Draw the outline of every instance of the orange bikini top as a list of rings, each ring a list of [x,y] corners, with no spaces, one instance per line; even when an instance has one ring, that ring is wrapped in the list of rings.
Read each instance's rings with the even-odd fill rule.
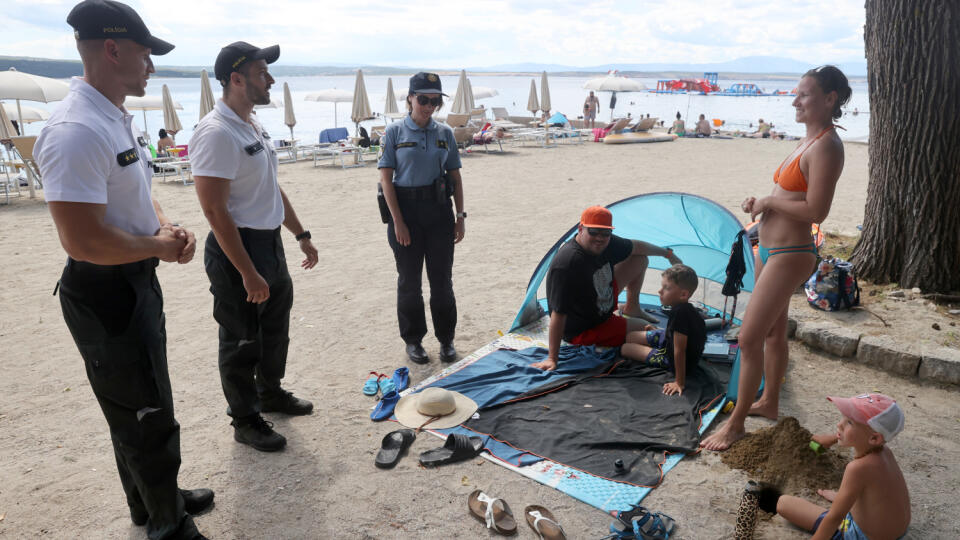
[[[791,163],[784,168],[783,163],[778,168],[773,177],[773,181],[785,190],[795,192],[806,192],[808,188],[807,181],[802,172],[799,165],[800,159],[805,151],[816,142],[819,138],[830,130],[836,126],[829,126],[818,134],[801,152]]]

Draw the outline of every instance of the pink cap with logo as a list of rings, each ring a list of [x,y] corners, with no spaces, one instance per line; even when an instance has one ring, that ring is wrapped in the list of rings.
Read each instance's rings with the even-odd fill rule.
[[[887,443],[903,429],[905,420],[903,411],[893,398],[882,394],[870,393],[849,398],[835,397],[827,397],[840,411],[843,415],[857,422],[867,425],[877,432],[883,435]]]

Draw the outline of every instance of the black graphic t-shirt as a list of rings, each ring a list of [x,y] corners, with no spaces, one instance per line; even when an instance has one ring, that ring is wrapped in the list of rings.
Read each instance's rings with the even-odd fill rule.
[[[614,272],[613,266],[629,257],[634,247],[631,240],[613,235],[606,249],[599,255],[594,255],[588,252],[573,239],[561,246],[552,262],[547,278],[547,298],[550,311],[566,315],[564,338],[568,341],[583,332],[604,322],[617,307],[616,292],[613,287]]]
[[[668,357],[672,360],[676,359],[674,352],[674,333],[680,333],[687,336],[685,361],[688,375],[697,364],[703,352],[706,338],[706,333],[704,320],[693,306],[687,301],[672,308],[669,314],[665,332],[665,338]]]

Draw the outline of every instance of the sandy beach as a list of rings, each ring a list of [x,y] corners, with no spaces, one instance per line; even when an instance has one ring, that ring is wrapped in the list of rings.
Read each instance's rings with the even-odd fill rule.
[[[554,511],[571,539],[604,537],[612,518],[595,508],[481,459],[428,471],[417,464],[416,454],[441,444],[433,435],[421,435],[395,470],[381,471],[372,464],[382,436],[397,426],[368,420],[373,401],[359,392],[367,373],[408,365],[397,329],[395,306],[396,270],[375,202],[376,164],[348,170],[304,162],[281,166],[280,181],[321,253],[318,267],[304,272],[292,234],[283,233],[295,292],[285,387],[316,404],[312,416],[295,418],[266,415],[289,440],[285,452],[266,455],[234,442],[217,369],[217,328],[202,262],[202,243],[209,230],[192,187],[154,179],[154,192],[168,216],[197,233],[198,257],[186,266],[162,264],[158,272],[164,290],[170,372],[181,431],[181,487],[210,487],[216,491],[216,508],[196,519],[201,532],[214,539],[493,538],[467,511],[467,495],[476,488],[506,499],[520,522],[520,538],[536,538],[521,516],[525,505],[540,504]],[[58,298],[51,295],[66,257],[44,202],[22,198],[0,208],[0,356],[5,375],[0,379],[0,464],[0,538],[145,539],[145,530],[131,524],[118,478],[106,424],[88,384],[80,357],[62,319]],[[686,191],[715,200],[746,221],[738,205],[747,196],[769,194],[773,171],[796,143],[790,141],[688,139],[667,143],[612,146],[592,143],[548,149],[510,147],[506,154],[465,153],[463,167],[467,218],[466,237],[456,248],[454,282],[460,316],[456,344],[462,357],[492,340],[512,322],[531,273],[549,247],[577,220],[584,206],[608,203],[643,192]],[[823,396],[878,391],[898,397],[906,413],[906,429],[892,444],[911,490],[913,518],[909,538],[958,538],[960,529],[953,492],[960,481],[960,421],[957,389],[926,385],[816,353],[793,341],[781,414],[795,416],[809,431],[833,431],[838,412]],[[676,518],[678,539],[732,538],[739,496],[747,475],[724,465],[717,454],[703,453],[685,459],[642,504]],[[847,144],[845,168],[824,230],[853,235],[862,221],[867,187],[867,145]],[[757,538],[807,538],[776,516],[760,523]],[[423,342],[433,360],[426,366],[410,366],[414,384],[440,369],[437,344],[430,334]],[[748,429],[773,425],[767,420],[749,419]]]

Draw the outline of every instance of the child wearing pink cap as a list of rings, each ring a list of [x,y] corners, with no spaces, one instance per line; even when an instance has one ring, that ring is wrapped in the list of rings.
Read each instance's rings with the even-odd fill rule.
[[[900,539],[905,533],[911,518],[910,499],[903,475],[892,452],[885,445],[904,428],[904,413],[894,399],[881,394],[864,394],[850,398],[828,397],[837,407],[843,416],[835,434],[816,435],[813,440],[825,448],[836,444],[854,449],[854,459],[846,466],[839,491],[819,490],[819,494],[832,503],[829,510],[803,499],[785,495],[775,501],[776,512],[795,525],[815,533],[813,539],[858,540]]]

